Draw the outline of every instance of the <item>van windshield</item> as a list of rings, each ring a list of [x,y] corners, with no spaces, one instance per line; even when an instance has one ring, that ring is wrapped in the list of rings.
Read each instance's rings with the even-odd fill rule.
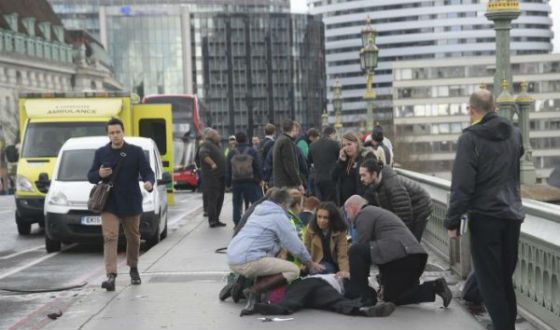
[[[105,126],[105,122],[60,122],[36,123],[30,122],[26,130],[23,144],[22,157],[26,158],[31,157],[56,157],[61,147],[68,139],[73,137],[94,136],[106,136]]]
[[[92,165],[96,149],[81,149],[79,150],[67,150],[63,151],[60,161],[59,169],[56,180],[61,181],[88,181],[87,175]],[[145,157],[149,162],[149,151],[144,150]]]
[[[68,150],[63,152],[60,161],[57,180],[60,181],[88,181],[87,176],[89,170],[92,165],[95,153],[95,149],[85,149],[81,150]]]

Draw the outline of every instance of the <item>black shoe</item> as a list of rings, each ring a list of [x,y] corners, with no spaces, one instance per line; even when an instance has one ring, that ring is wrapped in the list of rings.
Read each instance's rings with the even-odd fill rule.
[[[252,291],[248,288],[244,290],[243,291],[243,295],[244,294],[247,300],[246,304],[242,310],[241,311],[240,316],[252,315],[256,312],[255,309],[255,304],[259,302],[258,299],[259,294]]]
[[[117,274],[113,273],[109,273],[108,275],[107,273],[107,278],[106,280],[102,282],[101,286],[102,288],[107,290],[108,291],[115,291],[115,281]]]
[[[227,284],[220,290],[219,295],[219,299],[220,301],[224,301],[228,298],[232,296],[232,289],[235,284],[235,281],[231,281],[233,282]]]
[[[434,281],[434,285],[435,293],[442,298],[444,307],[447,308],[449,305],[453,297],[452,293],[447,284],[444,278],[439,278]]]
[[[208,214],[205,210],[203,213],[203,217],[207,217],[208,215]]]
[[[225,223],[218,221],[217,222],[213,222],[209,224],[210,228],[223,227],[228,226]]]
[[[231,293],[232,299],[234,303],[238,303],[243,297],[244,299],[243,293],[244,285],[245,281],[243,276],[239,274],[233,283],[231,290]]]
[[[130,270],[131,284],[134,285],[139,285],[141,284],[141,280],[137,267],[131,267]]]
[[[374,306],[362,307],[359,310],[362,315],[369,317],[385,317],[391,315],[392,313],[396,308],[395,304],[394,304],[390,302],[383,302],[385,303],[380,303]]]

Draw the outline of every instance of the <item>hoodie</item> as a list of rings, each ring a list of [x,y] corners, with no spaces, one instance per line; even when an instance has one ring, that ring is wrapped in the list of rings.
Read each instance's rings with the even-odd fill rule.
[[[264,201],[256,207],[254,211],[248,219],[246,224],[232,240],[228,246],[227,251],[228,263],[231,265],[239,265],[258,260],[265,257],[275,257],[282,247],[305,264],[312,259],[307,250],[299,238],[295,229],[292,225],[285,210],[279,205],[271,201]]]
[[[459,228],[462,215],[467,213],[474,218],[485,218],[504,219],[514,221],[522,221],[525,215],[523,210],[520,192],[520,159],[523,154],[522,140],[519,129],[513,126],[510,121],[498,116],[494,111],[485,115],[480,122],[465,129],[458,141],[457,152],[452,173],[451,195],[445,223],[446,229],[455,229]]]

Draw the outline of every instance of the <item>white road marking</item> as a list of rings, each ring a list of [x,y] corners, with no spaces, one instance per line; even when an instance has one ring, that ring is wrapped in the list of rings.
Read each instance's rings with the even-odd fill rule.
[[[25,265],[16,268],[4,274],[0,275],[0,280],[19,272],[24,270],[44,261],[56,256],[63,252],[72,248],[76,246],[78,244],[72,244],[70,245],[64,246],[59,252],[48,254]]]
[[[41,248],[44,248],[44,245],[39,245],[41,246],[38,246],[24,250],[8,255],[0,257],[0,260],[6,260],[17,256],[23,254],[30,252],[32,252]]]

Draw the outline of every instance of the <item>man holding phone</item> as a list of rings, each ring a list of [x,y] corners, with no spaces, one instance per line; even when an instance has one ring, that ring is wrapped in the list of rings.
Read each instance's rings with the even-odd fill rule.
[[[113,180],[113,186],[105,207],[101,215],[102,219],[102,228],[104,243],[104,257],[107,279],[102,283],[102,287],[108,291],[114,291],[117,272],[117,251],[119,228],[119,223],[122,223],[127,241],[127,264],[130,268],[131,284],[136,285],[141,284],[141,279],[137,268],[139,255],[140,241],[139,223],[142,212],[142,195],[137,181],[140,175],[145,191],[152,192],[155,176],[141,147],[125,143],[123,122],[113,117],[106,125],[106,130],[111,142],[95,151],[93,163],[88,173],[88,180],[92,183]]]

